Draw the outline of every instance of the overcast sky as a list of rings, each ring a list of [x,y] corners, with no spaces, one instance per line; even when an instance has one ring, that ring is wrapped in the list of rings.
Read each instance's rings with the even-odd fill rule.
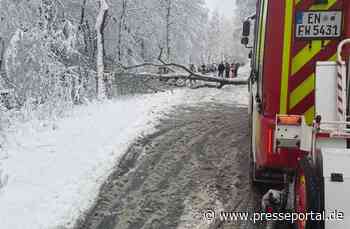
[[[235,1],[236,0],[206,0],[207,4],[209,9],[213,11],[217,9],[222,14],[223,14],[228,17],[232,17],[234,15]]]

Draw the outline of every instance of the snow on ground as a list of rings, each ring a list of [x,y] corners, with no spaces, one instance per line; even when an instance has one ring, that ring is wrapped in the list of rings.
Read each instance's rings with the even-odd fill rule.
[[[157,121],[165,112],[170,112],[172,107],[178,105],[193,105],[204,102],[234,103],[238,105],[247,106],[247,90],[245,85],[235,87],[225,87],[221,90],[211,88],[195,90],[182,89],[151,95],[143,95],[119,99],[102,103],[95,103],[75,108],[68,116],[50,124],[44,125],[38,121],[34,121],[20,124],[10,130],[5,131],[7,142],[4,147],[7,157],[0,160],[2,169],[9,175],[8,184],[0,192],[0,215],[1,229],[53,229],[63,225],[67,228],[71,228],[80,215],[90,207],[97,196],[100,187],[111,172],[116,162],[138,136],[151,132]]]
[[[250,74],[251,70],[250,61],[248,61],[248,63],[243,66],[240,69],[239,67],[238,75],[241,77],[248,78]]]
[[[199,103],[203,103],[214,102],[226,104],[235,104],[238,106],[247,106],[248,102],[247,90],[247,86],[243,85],[241,86],[225,86],[220,90],[213,88],[204,88],[196,90],[186,90],[185,94],[187,98],[183,102],[182,104],[187,105],[195,105]]]

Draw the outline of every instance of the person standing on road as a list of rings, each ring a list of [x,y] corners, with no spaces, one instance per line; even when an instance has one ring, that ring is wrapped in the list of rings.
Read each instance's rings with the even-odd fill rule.
[[[203,64],[202,67],[202,74],[206,74],[206,73],[207,69],[206,71],[207,68],[205,64]]]
[[[235,78],[236,77],[235,72],[235,68],[236,66],[233,62],[230,66],[230,78]]]
[[[190,64],[190,71],[194,72],[192,73],[196,72],[196,68],[194,64]]]
[[[229,78],[230,72],[230,64],[228,63],[226,63],[225,68],[225,78]]]
[[[225,64],[224,66],[223,62],[221,62],[218,67],[218,69],[219,75],[217,76],[222,77],[223,77],[223,74],[225,70]]]

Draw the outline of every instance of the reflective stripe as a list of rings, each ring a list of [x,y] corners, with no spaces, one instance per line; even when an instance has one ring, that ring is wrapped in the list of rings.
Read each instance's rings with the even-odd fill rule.
[[[322,45],[322,41],[316,40],[318,41],[312,41],[312,45],[311,50],[308,44],[306,47],[305,47],[293,58],[292,63],[292,76],[294,75],[300,70],[312,59],[321,51],[323,47]],[[325,41],[324,44],[325,47],[327,45],[331,42],[329,41]]]
[[[308,125],[312,125],[315,115],[315,106],[313,106],[309,108],[304,114],[305,120]]]
[[[284,37],[283,61],[282,76],[281,86],[280,107],[280,114],[287,114],[288,91],[288,83],[290,71],[290,66],[291,42],[292,38],[293,14],[294,0],[286,0],[285,2],[286,6],[285,6]]]
[[[337,61],[337,53],[335,53],[330,59],[329,57],[329,61]]]
[[[263,4],[263,14],[261,36],[260,54],[260,64],[261,70],[263,67],[263,63],[265,46],[266,34],[266,23],[267,19],[268,1],[270,0],[265,0]]]
[[[307,96],[314,90],[315,86],[315,73],[314,73],[311,75],[303,82],[291,93],[290,98],[290,109],[294,108],[297,104],[298,104]]]
[[[262,25],[263,19],[262,14],[263,16],[263,7],[260,6],[259,13],[258,31],[257,42],[257,49],[256,56],[255,69],[260,69],[260,59],[261,53],[260,55],[261,49],[261,42],[262,38],[261,36],[263,27]],[[263,4],[265,3],[261,3],[259,4]]]
[[[291,92],[290,97],[290,110],[291,110],[308,98],[307,98],[315,89],[315,73],[313,73],[295,89]],[[315,107],[311,106],[304,114],[306,121],[307,124],[311,125],[313,121],[315,113]],[[330,61],[336,61],[337,57],[337,53],[336,52],[327,60]]]
[[[258,71],[258,93],[262,95],[262,81],[264,70],[263,71],[264,63],[265,46],[266,36],[266,28],[268,4],[269,0],[262,0],[260,3],[259,23],[258,28],[259,28],[258,35],[257,51],[256,54],[255,67]]]

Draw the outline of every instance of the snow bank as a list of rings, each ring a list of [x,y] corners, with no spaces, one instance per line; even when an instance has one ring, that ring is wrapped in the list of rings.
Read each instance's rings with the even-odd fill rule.
[[[245,105],[247,96],[246,87],[226,87],[222,90],[212,89],[189,90],[185,89],[151,95],[139,96],[101,103],[91,104],[74,109],[70,115],[53,123],[43,125],[37,121],[28,122],[6,131],[7,142],[5,146],[7,157],[0,159],[2,168],[9,177],[8,183],[0,192],[0,215],[1,229],[38,229],[61,228],[62,224],[66,228],[71,228],[80,215],[90,207],[97,196],[100,187],[111,172],[117,161],[127,149],[130,143],[142,134],[146,134],[152,131],[159,118],[166,112],[170,112],[173,106],[182,104],[193,105],[203,102],[219,102],[232,104]]]
[[[82,212],[90,206],[96,196],[99,187],[104,181],[122,153],[126,151],[129,143],[145,131],[151,131],[154,123],[161,114],[182,98],[183,92],[177,91],[173,94],[165,93],[152,96],[142,96],[98,104],[92,104],[75,109],[69,118],[65,118],[49,126],[38,128],[38,122],[34,121],[16,127],[16,131],[12,131],[7,134],[8,142],[6,146],[8,157],[2,164],[3,169],[9,176],[9,181],[0,194],[0,220],[2,229],[25,229],[53,228],[57,225],[68,222],[74,222]]]

